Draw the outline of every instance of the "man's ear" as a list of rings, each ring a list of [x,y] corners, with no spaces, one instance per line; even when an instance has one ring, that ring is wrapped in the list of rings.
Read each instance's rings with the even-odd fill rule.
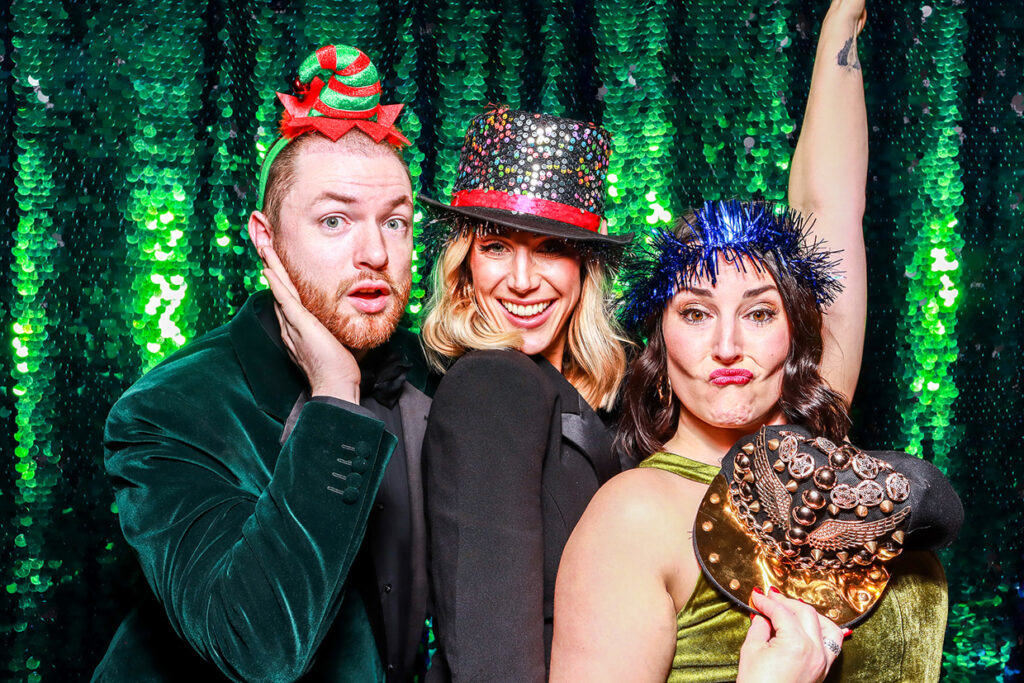
[[[248,226],[248,232],[250,239],[256,248],[258,253],[266,246],[273,246],[273,236],[270,224],[265,214],[259,211],[253,211],[249,217]]]

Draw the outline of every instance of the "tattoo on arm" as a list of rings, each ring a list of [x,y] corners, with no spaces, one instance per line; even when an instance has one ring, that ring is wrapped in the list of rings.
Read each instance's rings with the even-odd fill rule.
[[[857,54],[855,37],[851,37],[846,42],[837,55],[837,65],[847,67],[853,69],[860,70],[861,66]]]

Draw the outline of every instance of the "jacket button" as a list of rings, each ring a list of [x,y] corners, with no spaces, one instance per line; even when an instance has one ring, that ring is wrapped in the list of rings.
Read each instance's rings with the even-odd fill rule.
[[[384,592],[389,594],[392,590],[392,584],[388,583],[384,585]]]
[[[397,667],[393,664],[388,664],[387,669],[388,673],[393,673],[396,671]]]

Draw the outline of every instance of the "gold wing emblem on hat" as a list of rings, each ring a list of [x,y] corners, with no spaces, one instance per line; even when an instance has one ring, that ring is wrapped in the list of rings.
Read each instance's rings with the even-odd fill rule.
[[[767,510],[767,514],[776,525],[786,530],[790,529],[789,513],[792,502],[792,496],[775,474],[769,462],[764,441],[765,431],[763,427],[758,437],[754,455],[753,467],[756,478],[756,487],[761,504]]]
[[[844,521],[831,519],[824,522],[808,535],[808,544],[812,547],[827,551],[831,551],[854,547],[874,540],[894,529],[909,515],[911,510],[909,506],[887,517],[870,522],[855,520]]]

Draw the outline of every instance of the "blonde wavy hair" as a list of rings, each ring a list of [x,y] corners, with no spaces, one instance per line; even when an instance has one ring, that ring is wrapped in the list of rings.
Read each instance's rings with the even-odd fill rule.
[[[433,368],[443,373],[453,360],[472,350],[521,348],[522,340],[520,333],[502,330],[488,319],[475,300],[467,257],[474,240],[474,230],[461,230],[461,234],[449,241],[442,251],[431,275],[431,295],[422,331],[428,361]],[[592,407],[609,409],[614,405],[626,365],[624,346],[627,342],[610,312],[607,269],[599,259],[589,259],[583,266],[581,297],[569,321],[567,346],[562,365],[562,373]]]

